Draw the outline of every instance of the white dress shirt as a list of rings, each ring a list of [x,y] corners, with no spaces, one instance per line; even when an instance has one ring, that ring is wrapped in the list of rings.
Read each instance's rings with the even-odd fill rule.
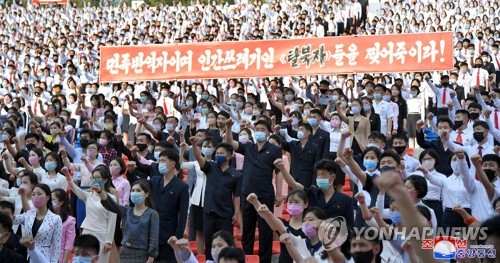
[[[193,188],[190,200],[190,204],[202,207],[204,206],[204,199],[205,195],[206,181],[207,177],[205,173],[201,170],[199,165],[197,161],[192,161],[190,162],[182,162],[181,167],[182,170],[187,169],[189,170],[194,169],[196,173],[197,177],[196,178],[196,182],[194,188]]]
[[[467,191],[464,185],[464,174],[461,173],[457,174],[453,173],[453,174],[446,178],[438,178],[431,176],[428,177],[430,182],[435,185],[442,187],[442,199],[443,207],[448,208],[453,208],[456,204],[460,204],[464,208],[471,208],[471,196]],[[465,170],[468,175],[468,169],[467,164],[464,157],[464,159],[458,161],[459,165],[465,164]]]
[[[378,105],[376,101],[373,102],[373,106],[375,111],[375,113],[379,114],[381,121],[381,125],[380,132],[385,135],[388,133],[387,127],[388,129],[387,124],[388,118],[393,118],[394,116],[393,110],[391,105],[387,102],[383,100],[382,100],[378,103]]]
[[[485,69],[479,68],[473,68],[471,71],[470,87],[479,86],[481,86],[485,87],[489,77],[488,73]]]
[[[435,184],[432,182],[436,182],[441,181],[446,179],[446,176],[440,173],[435,170],[428,172],[428,176],[426,176],[426,178],[428,185],[428,190],[427,194],[423,199],[423,200],[430,201],[437,201],[435,200],[441,201],[442,199],[441,193],[442,191],[442,185]]]
[[[494,211],[490,203],[486,190],[481,182],[480,182],[474,178],[475,173],[471,173],[466,170],[468,170],[465,161],[459,162],[461,172],[463,175],[462,177],[465,188],[471,197],[471,205],[472,215],[480,222],[482,222],[494,215]]]

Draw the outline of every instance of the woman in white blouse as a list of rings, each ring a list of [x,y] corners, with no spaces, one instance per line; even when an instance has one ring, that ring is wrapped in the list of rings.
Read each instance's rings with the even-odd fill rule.
[[[64,190],[68,190],[68,184],[64,176],[57,171],[60,171],[63,165],[62,161],[60,157],[57,152],[52,152],[47,154],[44,161],[44,167],[46,171],[42,176],[41,183],[47,184],[52,190],[60,188]]]
[[[441,196],[442,190],[442,185],[437,185],[432,183],[429,178],[432,177],[435,179],[434,182],[437,180],[445,180],[446,176],[440,173],[435,170],[435,165],[441,161],[436,151],[430,149],[422,152],[419,157],[419,161],[422,165],[428,172],[428,176],[424,176],[427,180],[428,186],[428,190],[427,194],[423,199],[423,203],[430,208],[434,210],[436,217],[438,226],[442,225],[441,224],[441,220],[443,212],[443,208]],[[419,170],[422,171],[421,166]]]
[[[203,230],[203,210],[206,180],[207,178],[205,173],[201,169],[197,161],[187,162],[183,162],[183,156],[185,151],[188,146],[183,142],[180,146],[180,159],[181,169],[195,170],[196,174],[196,181],[191,194],[190,203],[190,212],[193,216],[193,222],[190,226],[194,226],[196,233],[197,250],[199,254],[204,254],[205,248],[205,240]],[[213,160],[213,155],[215,152],[216,142],[212,139],[206,139],[202,145],[202,153],[206,160]]]
[[[32,198],[34,209],[20,215],[16,215],[13,222],[15,224],[21,224],[23,227],[23,231],[24,235],[32,236],[35,242],[35,246],[40,250],[47,262],[54,263],[58,263],[60,252],[62,233],[62,222],[60,217],[52,212],[51,192],[49,186],[45,184],[38,184],[33,188]],[[27,201],[26,196],[27,191],[21,187],[20,192],[24,203]]]
[[[82,234],[91,234],[98,238],[101,246],[99,257],[99,262],[108,262],[110,257],[114,236],[117,215],[105,209],[101,204],[98,193],[85,191],[76,185],[71,176],[66,166],[61,170],[65,175],[71,189],[75,194],[79,198],[85,202],[86,206],[86,216],[81,226],[83,230]],[[99,165],[93,170],[91,178],[91,185],[97,184],[101,187],[102,191],[110,192],[111,188],[111,175],[108,167],[104,165]],[[111,196],[116,202],[117,199],[114,192]]]
[[[463,181],[463,176],[466,176],[470,168],[470,163],[467,154],[463,152],[457,152],[450,158],[450,165],[453,171],[453,174],[446,178],[435,177],[425,169],[420,169],[428,181],[442,189],[442,202],[444,209],[441,222],[441,227],[445,228],[456,227],[467,227],[460,214],[452,209],[458,204],[470,214],[471,214],[471,196],[467,191]],[[462,165],[466,167],[466,169],[462,169]]]
[[[33,206],[31,199],[33,189],[38,183],[37,177],[34,173],[24,170],[20,171],[16,180],[16,184],[18,188],[14,187],[9,189],[5,188],[0,188],[0,195],[7,201],[14,204],[15,209],[13,214],[18,215],[25,211],[29,211]],[[20,195],[18,192],[20,188],[24,188],[26,201],[24,203]],[[17,234],[21,234],[20,233],[18,224],[13,224],[13,232]]]

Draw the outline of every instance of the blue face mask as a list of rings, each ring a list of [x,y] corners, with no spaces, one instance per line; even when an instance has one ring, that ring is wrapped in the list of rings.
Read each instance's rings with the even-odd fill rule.
[[[45,166],[46,170],[50,171],[48,172],[54,171],[57,167],[57,163],[55,162],[45,162]]]
[[[169,171],[169,169],[165,163],[159,163],[158,168],[158,169],[161,175],[162,174],[167,174]]]
[[[376,169],[377,165],[377,161],[373,160],[364,160],[363,162],[363,166],[368,170],[372,170]]]
[[[352,114],[356,114],[360,112],[360,108],[358,107],[351,107],[351,112]]]
[[[327,178],[317,178],[316,181],[317,185],[319,189],[324,190],[328,188],[330,184],[329,179]]]
[[[377,93],[376,93],[373,95],[375,100],[379,100],[382,99],[382,95]]]
[[[243,108],[244,104],[243,106],[243,102],[236,102],[237,109],[238,108]]]
[[[221,165],[227,162],[227,158],[225,156],[217,155],[216,154],[215,159],[216,163],[219,165]]]
[[[258,131],[260,132],[255,132],[255,135],[254,135],[257,142],[261,143],[262,142],[266,141],[266,134],[263,132]]]
[[[393,223],[397,225],[401,225],[402,221],[400,213],[397,211],[395,211],[391,213],[390,218]]]
[[[311,126],[316,127],[318,123],[317,124],[317,119],[313,118],[309,118],[308,121]]]
[[[72,262],[75,263],[90,263],[92,260],[92,258],[90,258],[79,256],[74,256]]]
[[[141,193],[136,192],[132,192],[130,195],[130,196],[132,203],[137,204],[135,205],[142,203],[144,198],[144,195]]]
[[[164,97],[167,97],[168,95],[168,91],[161,91],[161,95]]]
[[[207,148],[203,147],[202,149],[202,153],[205,157],[209,156],[213,156],[212,155],[214,151],[213,149],[209,148]]]
[[[147,97],[141,96],[140,99],[141,103],[146,103],[147,101]]]
[[[305,136],[304,132],[300,131],[298,131],[297,134],[297,139],[301,140],[301,138],[302,140]]]
[[[202,95],[202,97],[201,95],[202,99],[207,100],[209,96],[207,95]]]
[[[371,111],[371,106],[363,106],[363,110],[366,111],[364,112]]]
[[[287,101],[291,101],[293,99],[293,95],[289,94],[285,95],[285,100]]]
[[[104,187],[104,182],[101,180],[91,180],[91,184],[92,186],[96,184],[98,184],[101,189]]]
[[[160,152],[154,152],[153,155],[154,153],[154,157],[156,160],[159,159],[160,155]]]

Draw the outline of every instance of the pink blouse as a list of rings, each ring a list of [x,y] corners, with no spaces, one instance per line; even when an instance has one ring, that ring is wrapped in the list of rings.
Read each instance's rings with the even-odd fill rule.
[[[129,181],[122,177],[123,176],[119,176],[117,177],[112,179],[112,182],[118,192],[118,196],[119,198],[118,202],[119,204],[124,206],[129,205],[129,199],[130,191],[131,187]]]
[[[70,250],[70,252],[73,248],[74,241],[76,236],[75,230],[76,220],[74,217],[70,216],[69,215],[66,221],[62,223],[62,240],[59,259],[59,262],[63,262],[65,250]]]

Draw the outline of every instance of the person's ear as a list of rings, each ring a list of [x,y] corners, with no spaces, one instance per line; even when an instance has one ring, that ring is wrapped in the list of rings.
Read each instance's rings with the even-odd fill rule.
[[[380,253],[381,249],[380,244],[376,244],[373,248],[374,255],[376,258],[376,255]]]

